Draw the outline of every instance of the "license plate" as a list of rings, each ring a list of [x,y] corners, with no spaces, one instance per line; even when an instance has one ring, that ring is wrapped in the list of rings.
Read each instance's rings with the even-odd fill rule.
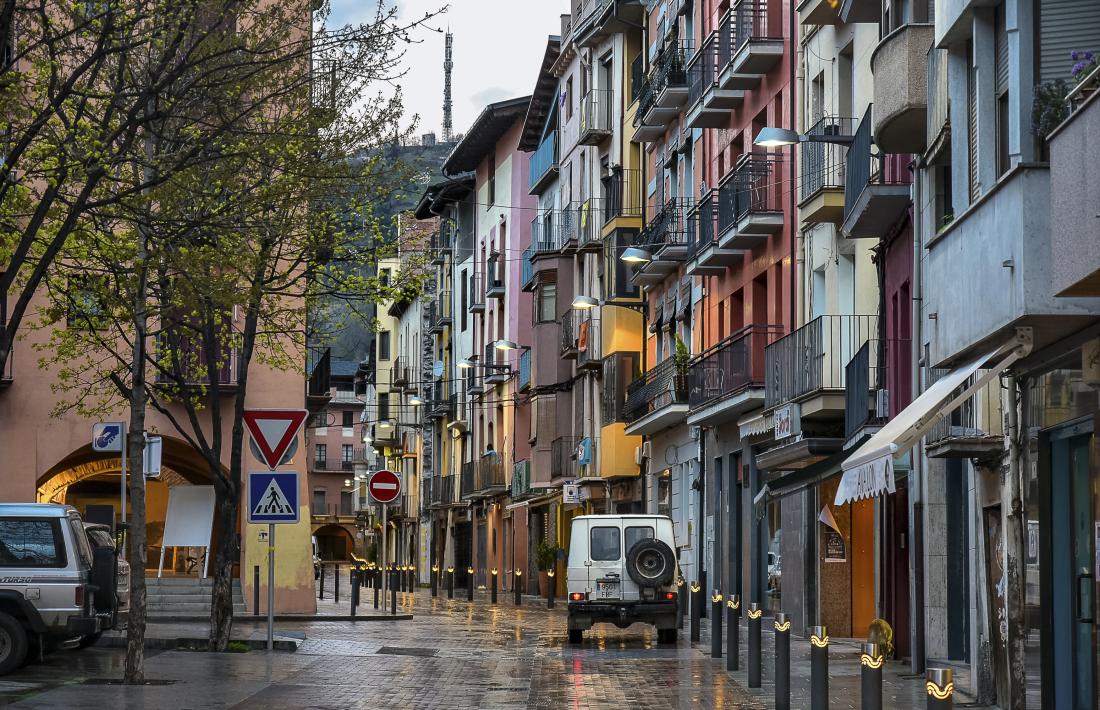
[[[596,597],[600,599],[615,599],[620,597],[620,587],[619,583],[613,582],[604,582],[598,581],[596,589]]]

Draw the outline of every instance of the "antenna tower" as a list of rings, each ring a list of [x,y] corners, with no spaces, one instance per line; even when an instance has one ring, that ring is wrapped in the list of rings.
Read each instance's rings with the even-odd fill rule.
[[[452,59],[453,35],[449,30],[445,36],[445,59],[444,64],[445,80],[443,110],[443,117],[442,140],[446,143],[453,143],[452,102],[452,73],[453,63]]]

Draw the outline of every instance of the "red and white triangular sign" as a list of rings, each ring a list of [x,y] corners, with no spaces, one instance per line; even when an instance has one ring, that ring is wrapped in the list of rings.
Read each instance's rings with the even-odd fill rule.
[[[294,441],[308,414],[305,410],[252,409],[243,411],[243,421],[269,469],[274,470],[279,464],[287,450]]]

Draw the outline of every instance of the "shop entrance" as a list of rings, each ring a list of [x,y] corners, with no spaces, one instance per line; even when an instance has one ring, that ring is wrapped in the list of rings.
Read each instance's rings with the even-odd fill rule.
[[[1051,502],[1051,562],[1052,618],[1054,694],[1056,708],[1097,708],[1097,677],[1098,650],[1096,629],[1097,607],[1097,537],[1100,533],[1100,496],[1090,471],[1089,452],[1092,441],[1092,420],[1053,429],[1049,435]]]

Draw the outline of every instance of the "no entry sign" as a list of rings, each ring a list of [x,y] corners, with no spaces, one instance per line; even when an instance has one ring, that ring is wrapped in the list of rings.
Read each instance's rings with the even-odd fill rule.
[[[401,478],[395,473],[389,470],[379,470],[373,474],[368,483],[368,489],[371,496],[377,503],[387,504],[392,502],[400,496],[402,487],[401,482]]]

